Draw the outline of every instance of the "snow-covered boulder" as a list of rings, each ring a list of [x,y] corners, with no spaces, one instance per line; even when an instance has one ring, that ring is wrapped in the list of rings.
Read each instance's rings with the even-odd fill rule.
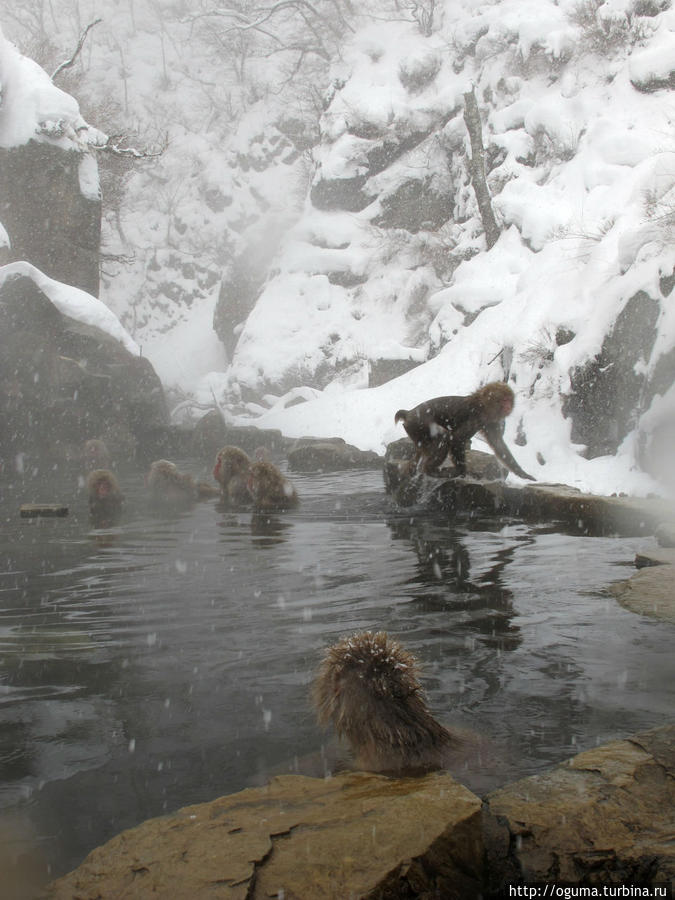
[[[0,29],[0,196],[2,225],[7,236],[6,261],[27,260],[55,279],[79,287],[96,296],[99,289],[99,255],[101,220],[101,204],[97,165],[91,146],[105,141],[105,136],[85,123],[76,100],[55,86],[46,72],[34,62],[20,54],[16,47],[4,37]]]
[[[100,301],[78,289],[53,281],[26,263],[17,263],[0,268],[0,419],[4,424],[0,437],[0,453],[7,468],[56,463],[80,457],[85,439],[102,437],[116,456],[127,456],[144,449],[169,422],[162,386],[149,361],[140,355],[139,350],[111,312]]]

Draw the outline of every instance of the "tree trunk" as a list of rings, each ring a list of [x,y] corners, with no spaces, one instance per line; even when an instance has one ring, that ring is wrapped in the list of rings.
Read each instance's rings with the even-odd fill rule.
[[[472,184],[476,197],[486,237],[486,241],[488,249],[494,245],[499,237],[500,231],[495,218],[485,174],[485,154],[482,137],[482,129],[480,115],[474,89],[464,94],[465,103],[464,118],[470,138],[472,155],[469,161],[469,170]]]

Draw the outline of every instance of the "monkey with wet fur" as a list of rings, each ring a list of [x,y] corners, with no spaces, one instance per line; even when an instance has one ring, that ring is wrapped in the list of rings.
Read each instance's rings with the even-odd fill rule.
[[[354,754],[357,767],[376,772],[415,773],[444,768],[449,759],[460,750],[463,739],[453,734],[436,720],[429,710],[424,692],[418,677],[418,667],[415,658],[385,632],[362,632],[343,639],[327,649],[313,686],[313,699],[320,725],[332,724],[339,736],[346,739]]]
[[[220,485],[221,497],[226,503],[234,505],[250,504],[251,497],[247,484],[252,463],[245,451],[236,446],[226,445],[217,454],[213,471],[213,477]]]
[[[443,396],[430,399],[409,410],[399,409],[395,415],[395,423],[401,422],[416,448],[414,467],[426,474],[436,474],[449,452],[459,475],[466,475],[466,454],[473,436],[480,432],[500,461],[513,473],[524,479],[537,480],[522,469],[510,452],[503,439],[504,420],[513,410],[515,399],[512,389],[504,382],[491,382],[468,396]]]
[[[83,446],[83,456],[84,468],[87,473],[97,469],[102,470],[111,468],[111,456],[107,446],[103,440],[99,439],[88,439]]]
[[[283,475],[276,465],[266,460],[260,460],[253,463],[250,468],[246,484],[255,509],[263,512],[273,510],[289,509],[298,505],[299,501],[297,493],[293,485]]]
[[[188,505],[197,499],[197,490],[192,476],[180,472],[175,464],[165,459],[153,461],[145,478],[146,486],[151,502],[155,504],[174,506]]]
[[[90,515],[93,520],[101,524],[111,524],[119,517],[122,507],[124,498],[115,475],[109,469],[96,469],[89,474],[86,485],[87,489]]]

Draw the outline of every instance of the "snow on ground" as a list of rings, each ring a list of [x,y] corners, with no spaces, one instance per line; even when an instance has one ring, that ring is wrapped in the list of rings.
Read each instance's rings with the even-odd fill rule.
[[[278,398],[267,411],[255,407],[255,423],[294,435],[340,436],[361,448],[382,451],[388,441],[404,435],[393,423],[394,411],[443,393],[462,394],[508,373],[518,395],[518,406],[506,429],[512,447],[519,423],[528,443],[514,448],[520,463],[542,480],[565,482],[593,492],[645,493],[656,487],[635,465],[635,435],[628,437],[616,456],[585,461],[570,440],[570,424],[562,417],[560,395],[569,389],[569,371],[597,353],[610,326],[626,302],[640,289],[660,297],[659,280],[675,267],[672,233],[664,222],[675,198],[675,142],[672,137],[673,108],[668,93],[644,93],[634,88],[633,79],[670,74],[675,12],[642,21],[645,36],[634,46],[628,41],[602,59],[582,51],[570,58],[588,35],[570,17],[575,4],[511,2],[487,7],[466,2],[467,20],[451,23],[455,45],[478,39],[474,56],[465,60],[461,74],[448,76],[438,93],[455,97],[473,81],[486,101],[491,139],[505,150],[503,163],[491,173],[495,207],[505,230],[496,246],[459,265],[447,287],[426,280],[432,292],[427,302],[433,316],[425,349],[443,346],[438,356],[383,387],[364,388],[364,378],[336,379],[317,398],[284,408],[289,397]],[[223,390],[231,390],[233,378],[248,384],[269,373],[278,380],[290,366],[314,368],[328,346],[335,362],[361,348],[363,359],[377,358],[376,347],[387,344],[405,348],[409,323],[404,252],[384,263],[368,220],[372,210],[339,218],[341,249],[332,258],[301,241],[308,233],[327,231],[326,215],[308,207],[279,262],[279,274],[271,280],[246,325],[230,371],[220,381]],[[358,175],[358,150],[346,129],[347,118],[381,124],[405,113],[406,98],[395,75],[404,61],[420,55],[422,40],[412,26],[382,25],[357,37],[342,63],[352,76],[324,118],[332,143],[320,151],[320,164],[334,174]],[[370,275],[362,296],[329,282],[323,273],[341,267]],[[665,308],[653,359],[675,346],[675,324]],[[515,41],[523,67],[534,67],[529,77],[512,74]],[[575,334],[571,342],[558,347],[554,335],[561,328]],[[466,228],[458,248],[474,239]],[[409,346],[411,359],[425,346]],[[465,327],[464,315],[481,313]],[[536,152],[537,165],[522,161]],[[209,374],[209,392],[219,377]],[[543,70],[536,52],[549,60]],[[644,420],[652,428],[655,414]]]
[[[484,382],[508,376],[517,393],[517,409],[507,422],[506,437],[520,463],[541,480],[565,482],[589,491],[643,494],[656,486],[635,467],[635,435],[628,437],[616,456],[585,461],[571,441],[569,422],[562,417],[560,397],[569,387],[569,370],[596,353],[623,304],[639,289],[659,297],[659,278],[674,271],[675,249],[669,224],[675,204],[674,110],[668,91],[637,91],[633,83],[672,77],[675,10],[641,20],[643,34],[599,55],[587,47],[589,36],[574,18],[575,0],[505,0],[497,5],[465,0],[446,4],[444,27],[429,41],[411,23],[381,22],[356,36],[339,64],[346,81],[323,118],[325,142],[316,158],[326,172],[355,174],[358,150],[347,130],[348,116],[383,126],[395,120],[403,130],[421,128],[457,103],[463,91],[476,86],[492,142],[503,149],[503,160],[490,175],[494,204],[504,230],[496,246],[460,264],[445,284],[424,264],[418,235],[394,246],[370,223],[371,209],[355,214],[317,212],[309,203],[279,258],[277,270],[245,326],[233,365],[229,368],[210,328],[214,294],[187,321],[155,330],[152,345],[143,347],[166,385],[177,385],[206,404],[237,382],[314,367],[329,346],[332,364],[355,358],[363,363],[320,391],[299,386],[238,420],[281,429],[286,435],[340,436],[359,447],[382,452],[387,442],[404,434],[393,422],[394,411],[440,394],[470,392]],[[82,147],[97,134],[82,121],[76,101],[55,87],[40,68],[20,55],[0,33],[0,147],[14,146],[35,137]],[[135,353],[137,345],[103,304],[82,292],[61,287],[22,262],[2,269],[2,278],[19,271],[32,276],[64,312],[108,330]],[[367,361],[382,356],[430,360],[382,387],[367,388]],[[449,229],[457,255],[482,244],[470,190],[457,198],[467,221]],[[443,68],[417,97],[403,90],[399,74],[437,65]],[[664,308],[655,353],[664,354],[675,345],[675,320],[669,303]],[[359,292],[331,283],[326,274],[342,270],[369,277]],[[195,151],[195,167],[217,183],[218,171],[208,167],[208,143],[186,138]],[[656,402],[643,421],[650,429],[672,417],[672,402]],[[198,204],[185,203],[187,235],[205,227]],[[411,333],[411,316],[426,294],[427,333]],[[461,113],[448,124],[445,137],[468,146]],[[576,335],[569,343],[557,347],[554,334],[562,326]],[[80,171],[84,189],[96,190],[90,165]],[[602,7],[610,24],[625,14],[607,2]],[[393,189],[392,175],[380,176],[380,187]],[[519,424],[527,444],[514,444]]]

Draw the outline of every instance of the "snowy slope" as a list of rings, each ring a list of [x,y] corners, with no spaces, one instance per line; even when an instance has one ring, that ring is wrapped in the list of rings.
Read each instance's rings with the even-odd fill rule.
[[[517,392],[517,411],[507,422],[507,437],[522,465],[543,480],[568,482],[588,490],[644,492],[656,487],[637,467],[638,443],[675,420],[674,388],[636,411],[636,422],[615,456],[585,460],[562,410],[572,371],[592,359],[627,302],[640,290],[658,302],[657,342],[637,367],[648,377],[675,347],[675,306],[661,286],[673,270],[675,152],[671,86],[675,79],[675,14],[666,0],[522,0],[437,2],[429,35],[383,0],[366,5],[350,24],[330,73],[315,69],[317,89],[331,82],[319,123],[320,140],[311,152],[281,166],[266,154],[284,109],[304,119],[308,85],[279,80],[271,56],[254,58],[255,78],[237,84],[201,37],[192,21],[136,0],[106,19],[107,2],[91,3],[91,13],[105,16],[88,43],[83,81],[92,99],[114,93],[132,121],[167,129],[169,143],[160,160],[136,168],[126,185],[118,233],[109,232],[109,250],[133,261],[107,270],[103,295],[170,387],[220,405],[243,420],[280,428],[288,434],[340,435],[361,447],[379,450],[404,432],[393,425],[393,411],[439,393],[464,393],[489,380],[508,377]],[[275,260],[260,258],[263,292],[241,326],[235,355],[229,364],[210,326],[221,276],[271,217],[285,224],[287,235]],[[489,251],[468,172],[469,138],[463,116],[464,94],[474,89],[481,112],[491,194],[502,237]],[[394,359],[420,365],[386,385],[368,388],[373,362]],[[340,182],[358,199],[348,208],[325,200]],[[400,221],[401,207],[415,222]]]
[[[661,302],[657,341],[646,370],[675,345],[672,299],[662,297],[659,280],[675,267],[672,231],[675,176],[672,97],[666,87],[647,93],[654,80],[667,80],[672,70],[675,11],[629,19],[616,2],[599,7],[605,18],[580,19],[578,3],[512,0],[488,5],[469,1],[445,5],[445,25],[427,39],[412,24],[382,23],[358,33],[339,64],[340,85],[322,120],[323,143],[317,148],[317,178],[352,178],[364,173],[368,140],[353,133],[422,130],[429,119],[448,121],[433,139],[450,150],[451,164],[427,144],[364,183],[374,202],[356,212],[325,212],[309,203],[244,329],[230,369],[222,378],[208,377],[209,392],[219,385],[226,404],[259,389],[271,406],[257,421],[293,434],[340,435],[361,447],[379,450],[403,432],[393,426],[393,412],[440,393],[467,393],[485,381],[509,377],[518,392],[518,408],[506,431],[512,443],[518,430],[527,442],[517,450],[522,465],[546,481],[566,481],[589,490],[648,490],[651,483],[635,471],[636,433],[626,439],[616,458],[584,460],[570,439],[570,422],[562,416],[561,395],[570,390],[569,372],[599,352],[605,335],[628,300],[641,289]],[[383,194],[422,165],[436,178],[456,179],[455,223],[431,234],[402,235],[374,224]],[[474,88],[481,104],[485,142],[498,157],[488,177],[503,235],[487,251],[473,193],[456,168],[464,168],[469,141],[462,113],[463,93]],[[428,358],[428,362],[383,387],[367,389],[366,361],[386,354]],[[288,397],[270,398],[275,382],[286,389],[304,381],[324,390],[314,401],[285,409]],[[418,68],[435,55],[437,74],[420,90],[406,90],[399,73]],[[461,261],[444,285],[432,258],[443,247]],[[359,285],[344,287],[327,277],[339,267],[366,277]],[[660,405],[659,422],[673,415],[673,391]],[[561,331],[575,337],[559,346],[554,336]]]

